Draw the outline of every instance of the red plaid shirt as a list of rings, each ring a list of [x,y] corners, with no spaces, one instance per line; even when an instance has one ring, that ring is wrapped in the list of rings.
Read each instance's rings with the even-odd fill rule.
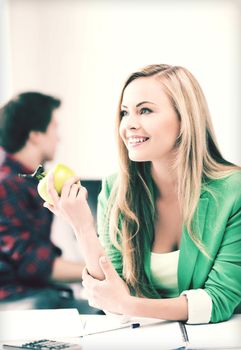
[[[61,254],[61,250],[54,245],[50,239],[50,235],[52,219],[52,215],[47,209],[43,207],[43,201],[37,193],[37,180],[20,178],[18,173],[30,173],[30,171],[24,167],[12,157],[0,150],[0,301],[9,299],[13,296],[30,294],[38,288],[48,284],[52,269],[54,259]]]

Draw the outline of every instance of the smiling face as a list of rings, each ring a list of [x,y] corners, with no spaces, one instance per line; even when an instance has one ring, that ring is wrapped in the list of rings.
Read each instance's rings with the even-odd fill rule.
[[[121,106],[119,133],[127,148],[129,157],[133,161],[155,161],[169,159],[172,155],[180,130],[180,122],[176,112],[171,103],[160,82],[153,76],[151,77],[142,77],[136,79],[129,84],[124,91]]]

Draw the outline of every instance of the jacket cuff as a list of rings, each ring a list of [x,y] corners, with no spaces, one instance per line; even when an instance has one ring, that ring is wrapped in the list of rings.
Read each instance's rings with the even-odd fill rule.
[[[187,290],[182,292],[181,295],[186,295],[188,302],[188,318],[187,323],[190,324],[196,324],[209,323],[211,318],[212,308],[212,300],[208,293],[205,290],[201,289],[197,289],[195,290]]]

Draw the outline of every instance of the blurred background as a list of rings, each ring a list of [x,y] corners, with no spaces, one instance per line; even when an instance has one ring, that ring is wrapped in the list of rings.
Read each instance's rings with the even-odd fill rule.
[[[114,122],[117,104],[122,84],[128,74],[146,64],[157,63],[166,63],[185,66],[198,78],[208,100],[221,150],[229,160],[241,164],[240,133],[241,49],[241,13],[240,1],[226,0],[191,1],[177,0],[122,1],[103,0],[0,0],[1,7],[0,66],[0,103],[14,94],[26,90],[38,90],[61,97],[63,104],[59,112],[61,143],[58,150],[57,159],[70,165],[85,179],[94,178],[98,179],[115,171],[117,166],[116,147],[114,137]]]
[[[63,102],[62,107],[59,111],[59,128],[61,140],[55,161],[64,162],[75,169],[83,179],[99,179],[117,170],[116,147],[114,137],[114,123],[117,104],[122,84],[130,73],[145,65],[155,63],[165,63],[184,66],[190,70],[200,82],[208,101],[221,150],[227,159],[241,165],[240,138],[241,44],[241,6],[239,0],[215,0],[201,1],[169,0],[163,1],[104,0],[0,0],[0,103],[4,102],[14,94],[28,90],[38,90],[61,98]]]

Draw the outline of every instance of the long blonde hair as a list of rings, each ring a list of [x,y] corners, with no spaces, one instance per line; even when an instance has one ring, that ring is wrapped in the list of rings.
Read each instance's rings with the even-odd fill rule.
[[[208,180],[225,177],[238,168],[224,159],[219,150],[214,132],[206,99],[198,82],[188,70],[182,67],[161,64],[147,66],[143,69],[130,75],[125,83],[121,93],[118,109],[116,128],[118,143],[120,166],[118,181],[113,188],[109,202],[108,215],[109,220],[108,224],[111,240],[115,247],[121,251],[123,262],[123,276],[131,289],[138,295],[153,296],[153,288],[150,284],[145,272],[144,259],[144,252],[153,245],[156,213],[155,206],[155,187],[151,175],[151,162],[134,162],[129,159],[126,147],[119,134],[121,104],[125,89],[132,81],[141,77],[148,77],[155,76],[167,93],[180,121],[180,132],[176,144],[176,157],[175,166],[178,172],[178,196],[182,213],[183,224],[185,224],[191,238],[201,251],[205,253],[205,249],[198,235],[198,227],[193,227],[193,218],[200,196],[202,188]]]

